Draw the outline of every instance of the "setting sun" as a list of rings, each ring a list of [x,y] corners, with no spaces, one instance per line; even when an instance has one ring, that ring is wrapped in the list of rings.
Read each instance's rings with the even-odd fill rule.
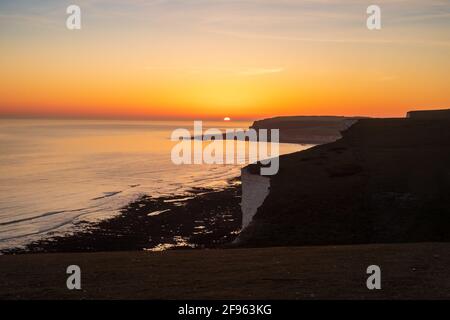
[[[387,3],[384,8],[398,22],[376,31],[367,30],[364,22],[365,8],[343,3],[330,6],[325,2],[286,1],[231,1],[227,2],[201,1],[201,5],[191,0],[171,2],[162,1],[149,4],[139,1],[123,3],[117,8],[107,8],[99,2],[86,0],[82,6],[82,30],[67,30],[64,23],[65,2],[55,2],[51,5],[28,3],[26,11],[20,4],[0,4],[2,15],[0,33],[4,40],[1,45],[0,116],[34,116],[160,118],[218,118],[223,109],[232,110],[235,119],[251,119],[287,115],[311,115],[324,114],[386,116],[401,116],[412,108],[430,109],[449,106],[450,100],[448,93],[449,41],[443,30],[448,30],[448,18],[434,13],[435,8],[424,3],[407,6],[400,2]],[[421,18],[435,15],[435,20]],[[278,13],[272,13],[275,5]]]

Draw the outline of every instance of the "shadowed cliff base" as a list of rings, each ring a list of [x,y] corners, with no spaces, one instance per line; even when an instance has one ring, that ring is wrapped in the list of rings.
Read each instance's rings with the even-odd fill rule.
[[[281,157],[279,174],[271,178],[270,193],[258,210],[250,226],[240,234],[241,246],[288,246],[309,245],[441,241],[450,241],[450,144],[450,120],[431,117],[419,119],[412,118],[396,119],[362,119],[343,133],[343,138],[333,143],[323,145],[301,152]]]

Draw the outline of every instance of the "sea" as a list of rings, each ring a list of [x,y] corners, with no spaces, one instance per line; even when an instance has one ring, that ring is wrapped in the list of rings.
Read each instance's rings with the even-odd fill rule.
[[[177,141],[171,141],[171,133],[177,129],[186,129],[193,132],[193,121],[138,121],[86,120],[0,119],[0,250],[22,246],[36,240],[72,232],[79,220],[94,222],[117,215],[121,208],[145,194],[154,197],[172,195],[183,195],[193,188],[206,188],[219,189],[225,187],[231,179],[239,176],[243,164],[223,165],[212,164],[176,165],[171,161],[171,152]],[[203,129],[214,128],[222,130],[249,127],[252,122],[238,121],[204,121]],[[309,145],[279,144],[280,155],[307,149]]]

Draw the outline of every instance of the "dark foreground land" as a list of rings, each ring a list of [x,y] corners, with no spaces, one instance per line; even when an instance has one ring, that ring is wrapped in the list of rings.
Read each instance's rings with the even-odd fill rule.
[[[160,253],[138,252],[82,253],[10,255],[0,257],[0,299],[450,299],[450,278],[447,273],[450,262],[450,244],[416,244],[341,246],[211,250],[168,251]],[[81,266],[82,290],[69,291],[66,287],[66,267],[73,264]],[[369,291],[366,286],[366,268],[373,264],[381,266],[382,290]]]

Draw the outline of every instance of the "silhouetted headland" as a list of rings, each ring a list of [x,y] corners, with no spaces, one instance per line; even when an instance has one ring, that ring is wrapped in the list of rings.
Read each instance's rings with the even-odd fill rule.
[[[450,110],[442,111],[412,112],[408,118],[388,119],[361,119],[343,132],[343,138],[335,142],[318,146],[308,150],[281,157],[279,174],[271,177],[269,194],[255,215],[251,224],[240,234],[239,243],[245,246],[289,246],[415,242],[440,241],[450,241],[450,144]]]
[[[349,127],[363,117],[324,116],[288,116],[284,117],[278,117],[255,121],[251,127],[254,129],[280,129],[280,142],[285,143],[314,144],[322,144],[335,141],[341,137],[341,132]]]

